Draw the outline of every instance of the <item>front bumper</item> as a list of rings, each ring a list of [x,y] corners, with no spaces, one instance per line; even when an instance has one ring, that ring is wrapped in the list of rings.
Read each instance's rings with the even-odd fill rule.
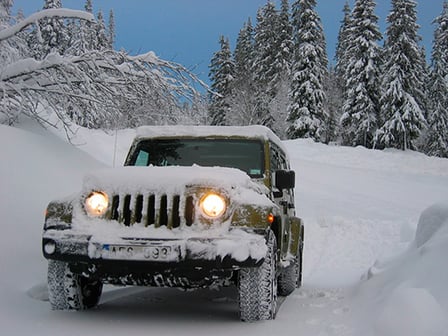
[[[265,246],[264,231],[254,232],[243,237],[231,237],[227,236],[210,238],[194,237],[175,239],[126,238],[99,240],[91,235],[74,233],[70,231],[46,230],[43,236],[43,254],[45,258],[50,259],[64,261],[74,264],[82,264],[98,268],[104,267],[121,269],[125,266],[147,272],[169,269],[201,269],[232,270],[251,267],[257,267],[263,263]]]

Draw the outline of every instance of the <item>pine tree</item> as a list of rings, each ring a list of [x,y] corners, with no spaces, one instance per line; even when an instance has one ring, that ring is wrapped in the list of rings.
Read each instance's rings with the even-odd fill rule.
[[[96,50],[102,50],[109,49],[110,43],[110,39],[107,34],[106,29],[104,18],[102,11],[99,11],[97,15],[96,34],[97,39],[96,42]]]
[[[275,5],[272,1],[268,1],[266,5],[259,9],[257,16],[257,24],[255,28],[254,44],[255,52],[255,59],[253,65],[254,76],[257,83],[269,97],[275,96],[276,85],[278,81],[278,70],[275,66],[278,47],[278,39],[279,23],[278,16]]]
[[[380,101],[381,107],[381,117],[385,122],[377,132],[375,138],[376,144],[380,146],[393,147],[400,149],[416,149],[416,141],[419,137],[426,124],[424,106],[424,79],[426,75],[426,65],[422,50],[419,44],[421,39],[417,32],[419,28],[417,23],[416,4],[415,0],[392,0],[392,9],[387,19],[388,27],[386,32],[387,38],[385,42],[383,75],[382,82],[383,93]]]
[[[288,129],[288,137],[292,139],[297,138],[311,138],[318,141],[323,141],[323,137],[326,131],[325,119],[327,119],[326,102],[326,95],[324,91],[324,84],[328,76],[328,69],[327,71],[328,60],[326,52],[326,44],[321,21],[315,10],[316,0],[297,0],[293,5],[292,10],[295,50],[294,61],[292,67],[292,81],[290,95],[291,103],[289,107],[288,121],[290,125]]]
[[[229,105],[228,101],[232,94],[231,90],[234,79],[234,63],[232,58],[229,40],[222,35],[220,38],[220,50],[213,55],[210,66],[210,72],[209,76],[211,81],[211,88],[214,93],[212,97],[209,112],[212,125],[227,125],[227,116],[229,113]]]
[[[73,55],[78,56],[90,51],[96,50],[97,46],[97,37],[96,24],[88,21],[80,20],[71,20],[69,23],[68,31],[70,31],[70,41],[67,48],[66,53],[68,55]],[[84,7],[85,11],[93,15],[93,7],[92,0],[87,0]]]
[[[114,48],[115,38],[116,38],[115,27],[115,18],[113,10],[110,10],[109,15],[108,35],[109,48],[112,49]]]
[[[290,71],[290,67],[292,59],[293,50],[292,31],[292,27],[290,19],[289,8],[289,4],[288,0],[281,0],[281,10],[278,17],[278,23],[277,52],[275,59],[274,66],[279,77],[279,80],[285,79],[285,77],[289,76]]]
[[[326,143],[333,142],[339,142],[339,121],[341,116],[341,112],[343,103],[343,98],[342,86],[340,82],[340,79],[334,67],[330,66],[328,73],[328,79],[325,84],[324,87],[327,97],[327,103],[328,115],[325,123],[327,126],[324,142]]]
[[[374,14],[375,4],[374,0],[357,0],[352,13],[351,22],[346,31],[345,51],[342,56],[346,62],[343,78],[345,94],[344,95],[343,114],[341,118],[341,131],[343,144],[354,146],[361,145],[371,148],[373,144],[373,140],[377,127],[377,118],[379,111],[380,86],[379,81],[381,62],[381,51],[378,43],[382,38],[378,25],[378,17]]]
[[[252,72],[254,77],[255,89],[255,106],[256,114],[254,118],[254,122],[272,128],[274,120],[270,110],[269,105],[276,94],[279,77],[277,72],[278,68],[274,66],[276,60],[279,23],[277,11],[273,2],[269,0],[266,5],[260,8],[257,13],[257,23],[254,30],[254,60],[252,64]]]
[[[254,61],[254,30],[250,17],[239,32],[234,51],[234,79],[232,85],[232,94],[229,101],[229,107],[232,113],[227,116],[227,121],[229,125],[248,125],[258,123],[256,119],[256,93],[253,73],[252,72],[252,65]]]
[[[349,28],[352,22],[351,9],[348,1],[346,1],[343,10],[343,17],[338,34],[337,42],[334,59],[335,61],[335,66],[329,68],[329,76],[325,91],[327,94],[327,102],[329,116],[327,124],[328,124],[327,138],[326,142],[334,141],[341,142],[340,126],[340,120],[342,113],[343,100],[346,95],[347,90],[345,86],[344,77],[345,79],[348,65],[348,60]]]
[[[254,31],[250,17],[238,34],[238,35],[234,52],[235,68],[236,77],[241,80],[246,81],[251,77],[252,64],[254,60]]]
[[[432,67],[429,91],[429,104],[430,112],[428,117],[429,125],[429,129],[426,147],[426,152],[430,155],[448,158],[448,65],[448,2],[445,1],[441,15],[437,17],[434,21],[437,25],[434,36],[432,55]]]
[[[63,19],[57,18],[48,18],[50,19],[45,19],[39,24],[41,43],[38,44],[39,48],[37,48],[37,58],[45,58],[48,54],[53,53],[58,53],[63,55],[67,47],[68,37],[69,35],[65,28]],[[61,0],[45,0],[45,5],[44,3],[43,9],[50,9],[61,8],[62,6]]]
[[[349,29],[352,25],[352,20],[351,9],[347,0],[343,9],[344,16],[339,30],[336,48],[335,55],[336,66],[335,67],[335,71],[342,83],[345,77],[348,61],[347,62],[348,54],[348,45],[350,42]],[[340,85],[343,87],[343,84]]]
[[[275,95],[269,105],[269,110],[274,122],[271,127],[271,128],[277,135],[283,139],[287,138],[286,131],[288,127],[287,121],[288,111],[288,106],[290,105],[289,94],[291,83],[291,67],[294,49],[292,35],[292,26],[290,17],[289,2],[288,0],[281,0],[281,8],[278,17],[277,47],[276,48],[277,52],[273,66],[277,75],[275,91]]]
[[[83,52],[97,50],[97,44],[96,27],[95,29],[96,24],[91,22],[81,21],[80,24],[81,32],[80,51]],[[93,5],[92,0],[87,0],[84,7],[86,12],[93,14]]]

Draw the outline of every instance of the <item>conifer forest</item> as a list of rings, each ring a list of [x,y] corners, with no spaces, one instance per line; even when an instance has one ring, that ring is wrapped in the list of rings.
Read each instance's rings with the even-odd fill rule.
[[[125,50],[114,50],[116,32],[114,12],[94,11],[94,0],[86,0],[84,10],[64,10],[61,0],[42,0],[42,10],[27,17],[20,11],[12,14],[13,0],[0,0],[0,124],[15,125],[23,115],[33,118],[46,126],[64,125],[70,137],[68,126],[75,124],[83,127],[108,130],[146,125],[181,124],[208,125],[242,125],[261,124],[270,128],[283,139],[309,138],[317,142],[379,149],[390,148],[416,150],[432,156],[448,157],[448,0],[432,23],[434,31],[431,51],[422,47],[416,0],[392,0],[384,33],[379,27],[375,0],[355,0],[352,7],[348,1],[342,9],[335,58],[329,60],[324,28],[316,8],[316,0],[295,0],[267,1],[254,16],[241,24],[238,36],[217,36],[219,46],[209,62],[209,84],[182,65],[162,59],[152,52],[134,56]],[[236,39],[235,46],[231,46],[230,39]]]

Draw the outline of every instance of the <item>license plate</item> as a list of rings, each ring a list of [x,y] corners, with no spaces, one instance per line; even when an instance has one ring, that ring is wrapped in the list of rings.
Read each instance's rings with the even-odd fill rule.
[[[137,246],[115,245],[103,245],[102,258],[105,259],[113,259],[136,260],[159,261],[178,261],[180,256],[179,250],[173,246]]]

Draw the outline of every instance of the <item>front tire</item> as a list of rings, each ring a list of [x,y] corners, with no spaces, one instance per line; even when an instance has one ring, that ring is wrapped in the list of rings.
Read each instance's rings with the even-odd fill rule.
[[[49,299],[52,310],[79,310],[92,308],[96,306],[100,299],[102,291],[102,285],[101,281],[90,279],[74,273],[70,269],[69,264],[65,262],[53,260],[49,260],[48,267],[48,283]]]
[[[266,242],[268,249],[264,262],[260,267],[254,268],[241,269],[239,272],[238,286],[240,318],[243,321],[251,322],[253,321],[274,319],[277,305],[277,281],[276,277],[277,267],[277,244],[275,236],[273,232],[269,231],[267,235]]]

